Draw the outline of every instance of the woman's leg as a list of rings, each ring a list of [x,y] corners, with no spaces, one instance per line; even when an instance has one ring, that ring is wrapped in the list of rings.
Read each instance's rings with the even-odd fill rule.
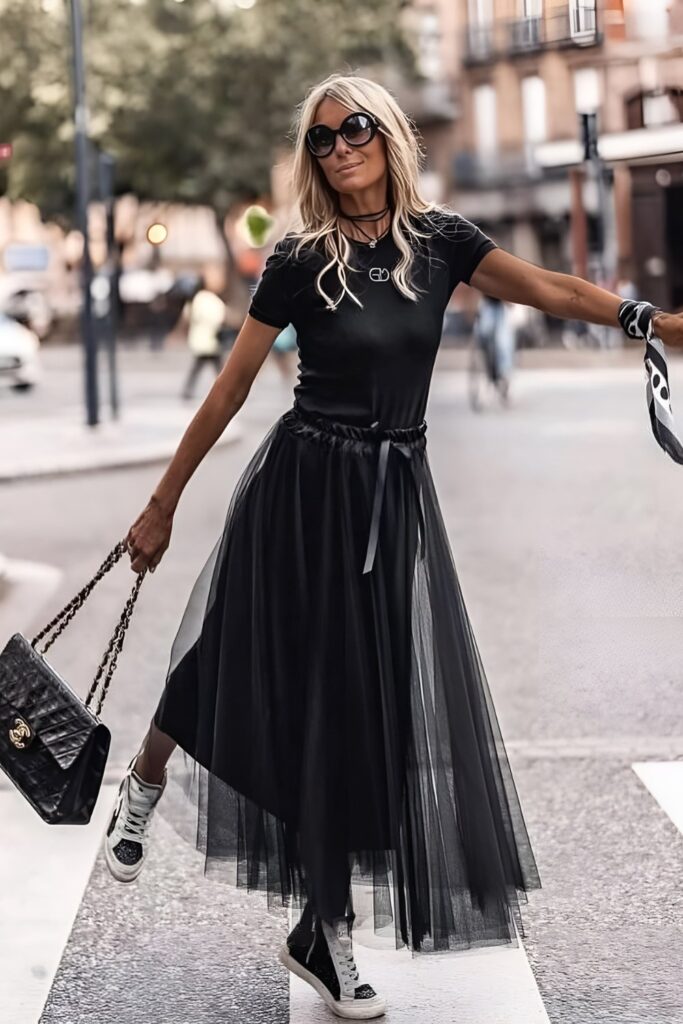
[[[142,869],[148,846],[148,829],[156,804],[163,794],[166,783],[164,766],[177,743],[157,728],[152,720],[140,750],[127,769],[122,779],[105,837],[105,855],[107,864],[115,879],[124,882],[133,881]]]
[[[315,932],[320,922],[324,920],[333,925],[342,920],[348,920],[351,926],[355,917],[353,911],[349,870],[345,887],[343,881],[336,887],[337,897],[331,903],[328,896],[324,905],[325,909],[324,914],[318,911],[313,890],[314,886],[313,879],[309,876],[306,884],[307,892],[307,898],[299,919],[288,937],[288,943],[309,947],[312,943]],[[347,867],[348,863],[345,859],[343,864]]]
[[[296,945],[310,947],[314,936],[316,920],[316,914],[313,902],[309,897],[304,906],[298,921],[294,926],[287,939],[288,945]]]
[[[344,851],[328,851],[324,854],[321,850],[315,860],[311,859],[304,873],[308,901],[302,913],[302,921],[313,915],[332,924],[352,913],[351,889],[350,887],[351,873],[348,854]]]
[[[153,784],[160,784],[162,780],[165,766],[176,745],[176,741],[160,730],[152,720],[133,768],[143,781]]]
[[[370,984],[361,979],[354,958],[351,931],[355,917],[352,906],[349,859],[344,851],[319,860],[318,870],[312,873],[310,862],[305,877],[308,900],[304,907],[300,920],[290,934],[280,953],[280,960],[291,971],[311,985],[338,1016],[354,1019],[366,1019],[383,1015],[386,1009],[386,1003]],[[319,895],[324,901],[324,912],[317,902]]]

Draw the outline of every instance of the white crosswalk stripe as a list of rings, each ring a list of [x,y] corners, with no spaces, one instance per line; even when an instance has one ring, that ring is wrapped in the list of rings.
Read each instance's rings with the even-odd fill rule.
[[[367,932],[367,922],[363,930],[363,943],[354,941],[354,952],[361,978],[370,983],[388,1002],[388,1011],[381,1020],[387,1024],[412,1024],[416,1021],[428,1021],[432,1024],[451,1024],[455,1020],[460,1024],[550,1024],[521,940],[517,947],[503,946],[469,950],[457,953],[429,954],[413,957],[406,949],[372,948],[373,936]],[[322,1000],[307,983],[292,974],[290,989],[290,1024],[329,1024],[330,1016]]]
[[[413,1024],[417,1020],[429,1020],[430,1024],[451,1024],[455,1019],[460,1024],[550,1024],[523,948],[474,950],[458,954],[435,954],[413,958],[405,950],[389,952],[362,948],[356,944],[355,953],[361,976],[369,981],[388,1002],[389,1008],[383,1020],[388,1024]],[[329,1024],[329,1014],[321,999],[305,982],[293,976],[290,999],[290,1024]]]
[[[0,829],[3,839],[0,857],[0,1016],[4,1024],[36,1024],[40,1017],[99,849],[116,793],[116,786],[103,786],[92,819],[87,826],[47,825],[14,787],[0,789]]]
[[[650,761],[648,762],[635,762],[632,766],[638,776],[681,833],[683,833],[683,761]]]

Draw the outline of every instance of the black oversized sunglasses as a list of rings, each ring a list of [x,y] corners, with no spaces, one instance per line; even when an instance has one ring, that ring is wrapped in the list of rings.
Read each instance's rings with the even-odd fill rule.
[[[313,125],[306,133],[305,140],[308,149],[315,157],[324,157],[329,155],[335,147],[337,133],[341,135],[345,142],[352,146],[360,147],[370,142],[381,126],[381,122],[371,114],[361,111],[357,111],[348,115],[337,129],[333,129],[324,124]]]

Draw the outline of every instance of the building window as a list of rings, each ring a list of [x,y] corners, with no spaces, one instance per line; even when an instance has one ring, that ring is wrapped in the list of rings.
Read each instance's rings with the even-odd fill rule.
[[[635,40],[656,39],[664,39],[670,31],[670,9],[676,6],[669,0],[632,0],[627,9],[626,17],[627,33],[630,38]]]
[[[477,86],[473,91],[473,98],[475,129],[475,135],[478,155],[484,161],[489,160],[496,155],[498,147],[497,107],[495,87],[487,83]]]
[[[520,17],[511,23],[511,45],[514,51],[538,47],[542,43],[543,5],[542,0],[519,0],[519,7]]]
[[[475,59],[486,59],[493,52],[493,25],[494,19],[493,0],[468,0],[468,15],[467,40],[469,56]]]
[[[574,71],[574,83],[575,105],[577,113],[594,113],[601,107],[601,89],[600,77],[596,68],[581,68]]]
[[[493,0],[468,0],[468,8],[469,22],[470,26],[474,26],[481,27],[488,26],[494,21]]]
[[[648,95],[644,95],[642,99],[643,105],[643,127],[652,127],[680,122],[680,114],[672,96],[669,92],[663,91],[661,93]]]
[[[683,122],[683,89],[678,87],[672,87],[668,89],[655,89],[637,94],[626,101],[626,121],[629,129],[647,128],[670,124]]]
[[[467,0],[468,21],[467,26],[467,48],[468,56],[477,60],[484,60],[494,52],[494,0]]]
[[[547,136],[546,91],[544,80],[538,75],[523,77],[521,84],[521,89],[523,116],[524,136],[528,151],[532,152],[533,146],[546,140]]]
[[[572,38],[576,41],[593,38],[597,32],[597,5],[596,0],[571,0],[569,12],[570,16],[570,31]]]
[[[418,69],[423,76],[432,80],[440,78],[442,72],[441,51],[441,37],[438,13],[433,9],[420,9],[419,16],[417,46],[417,57]]]

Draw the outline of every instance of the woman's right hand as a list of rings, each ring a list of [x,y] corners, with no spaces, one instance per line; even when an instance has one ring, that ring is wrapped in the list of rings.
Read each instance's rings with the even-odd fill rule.
[[[170,543],[173,521],[173,514],[162,507],[158,500],[153,495],[142,512],[131,526],[125,538],[127,549],[131,557],[131,567],[133,571],[140,572],[146,568],[153,572]]]

